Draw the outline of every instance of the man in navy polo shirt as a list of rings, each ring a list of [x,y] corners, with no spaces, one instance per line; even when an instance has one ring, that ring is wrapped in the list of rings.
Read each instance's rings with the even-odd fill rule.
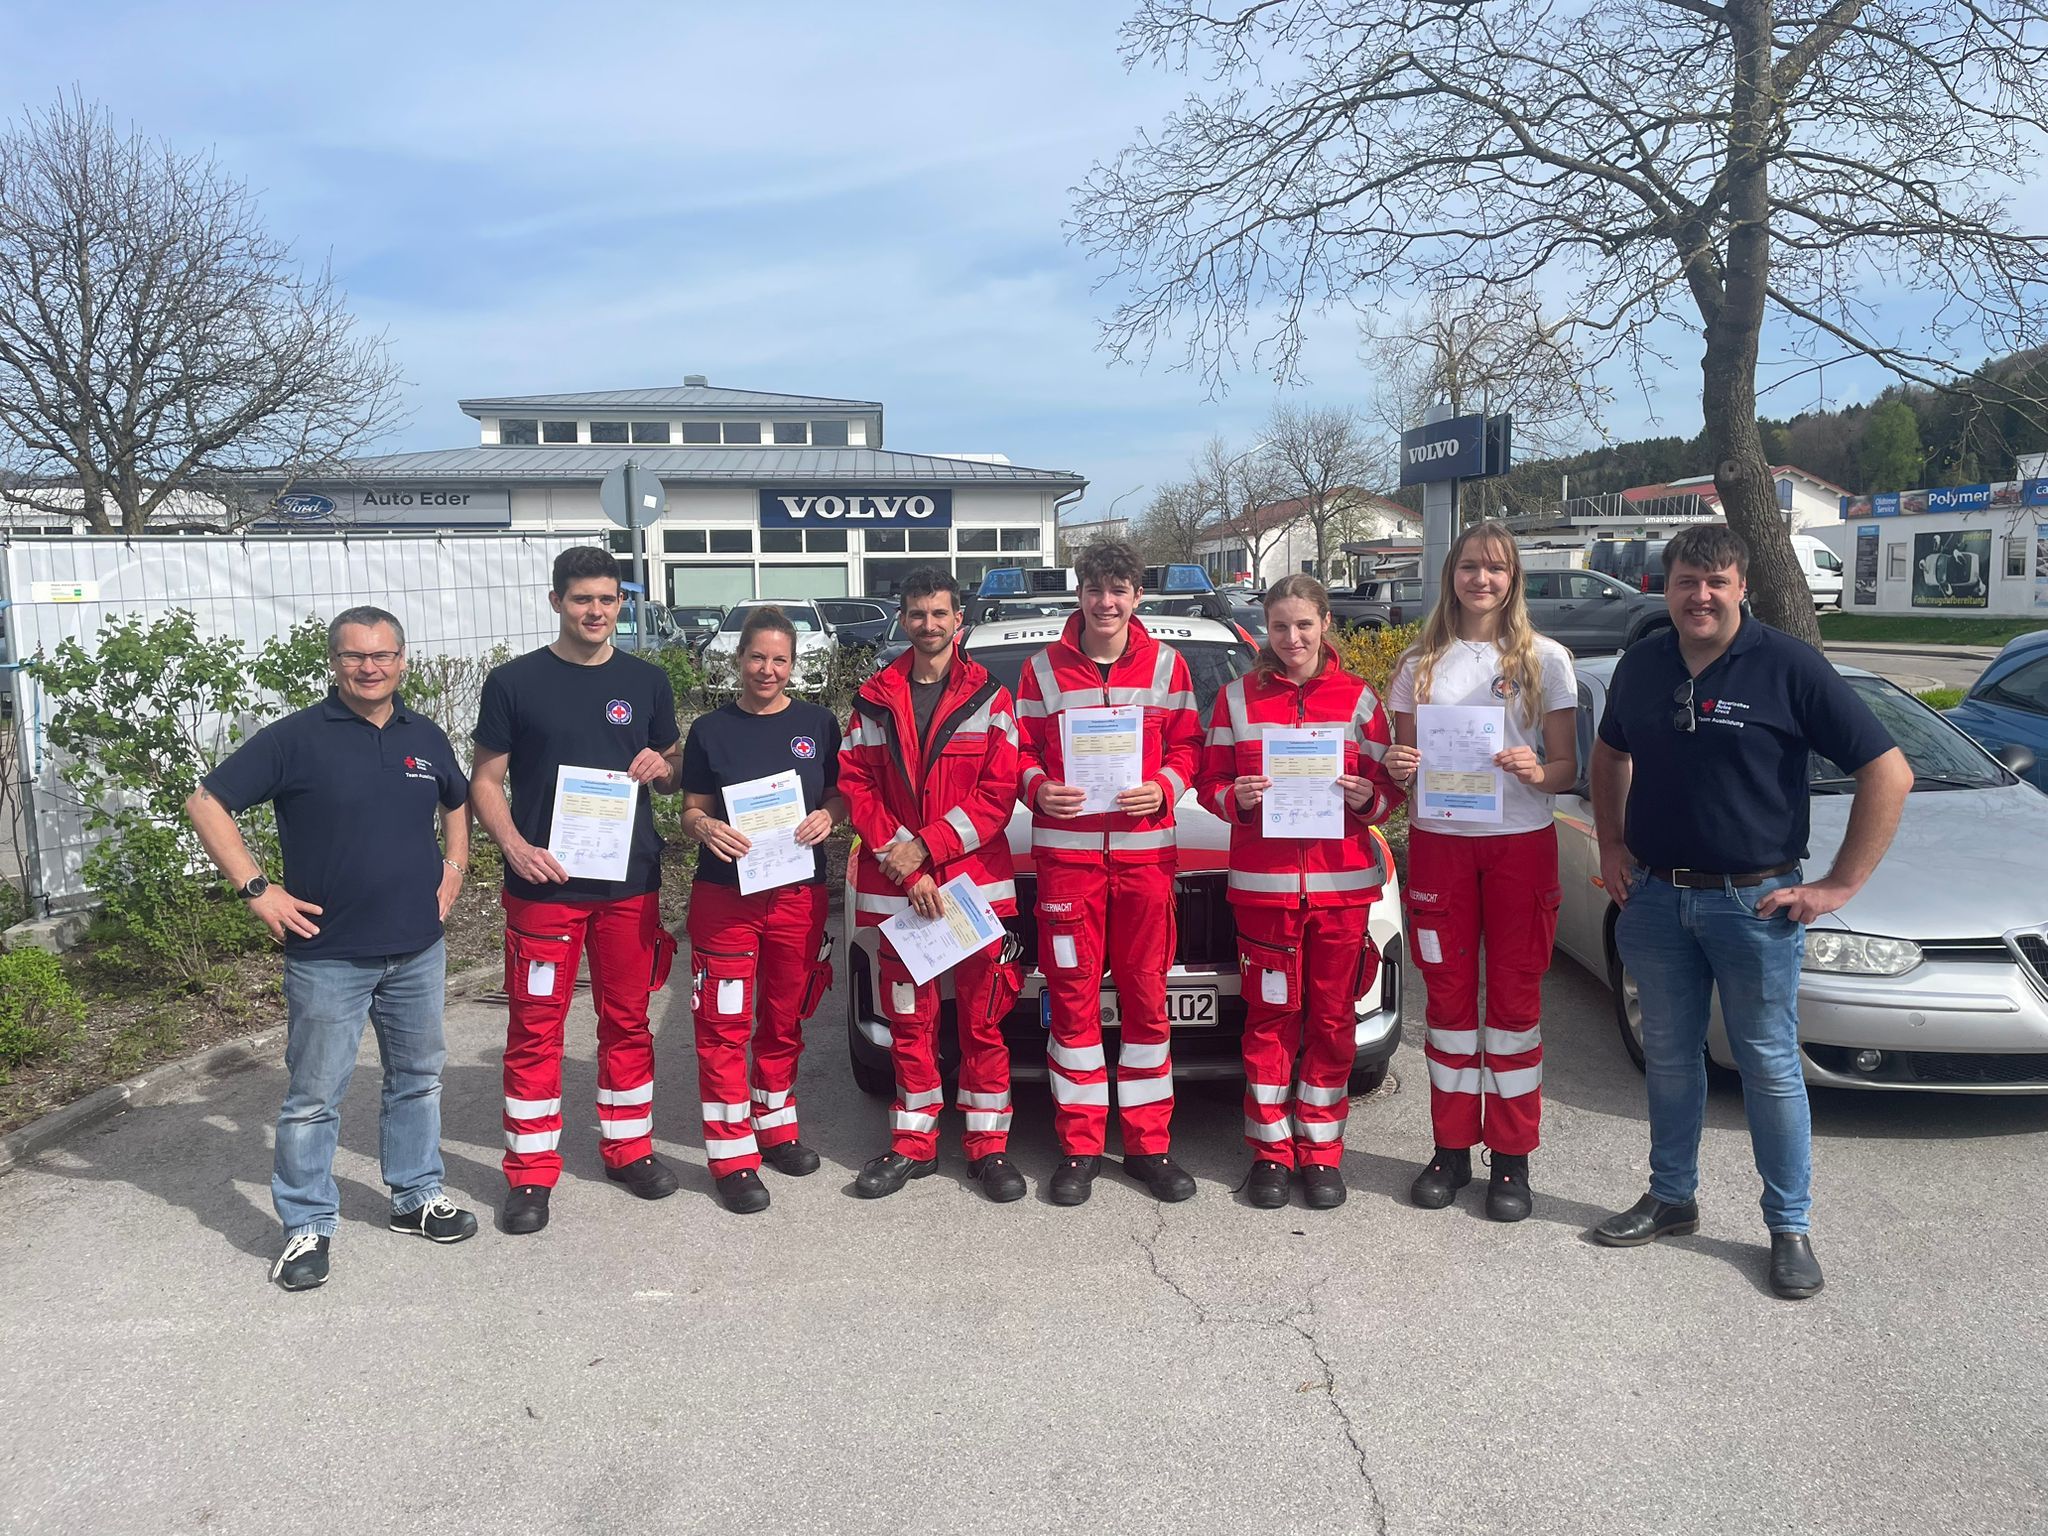
[[[328,1278],[330,1241],[338,1221],[338,1191],[332,1174],[340,1105],[354,1069],[366,1017],[375,1029],[384,1071],[380,1126],[382,1173],[391,1191],[390,1229],[450,1244],[475,1234],[476,1219],[443,1195],[440,1115],[445,969],[442,921],[459,891],[468,855],[467,783],[444,732],[396,695],[405,667],[403,628],[393,614],[360,606],[337,615],[327,631],[334,686],[325,700],[263,728],[206,776],[184,807],[210,857],[284,949],[289,1087],[277,1125],[272,1191],[286,1239],[271,1276],[287,1290],[313,1289]],[[268,881],[237,829],[233,815],[265,801],[274,803],[283,862],[281,884]],[[437,807],[446,848],[434,836]]]
[[[1818,651],[1741,613],[1749,550],[1733,532],[1719,525],[1688,528],[1665,546],[1666,597],[1675,628],[1631,647],[1615,669],[1590,771],[1604,885],[1619,908],[1616,944],[1640,994],[1651,1140],[1649,1193],[1594,1229],[1597,1242],[1632,1247],[1698,1226],[1697,1172],[1706,1090],[1704,1046],[1715,989],[1738,1068],[1771,1241],[1770,1284],[1783,1298],[1811,1297],[1824,1283],[1809,1240],[1810,1116],[1798,1042],[1797,996],[1806,924],[1845,905],[1866,882],[1891,842],[1913,773],[1872,712]],[[1809,755],[1817,752],[1855,777],[1855,797],[1842,843],[1826,876],[1809,882],[1801,869],[1809,834]]]

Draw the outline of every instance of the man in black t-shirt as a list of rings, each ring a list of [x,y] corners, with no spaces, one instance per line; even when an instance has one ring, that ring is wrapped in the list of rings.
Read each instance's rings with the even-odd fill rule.
[[[508,1035],[503,1067],[507,1194],[501,1222],[508,1233],[536,1232],[548,1223],[550,1191],[560,1176],[561,1068],[565,1024],[580,959],[587,955],[597,1020],[599,1132],[607,1176],[647,1200],[673,1193],[677,1176],[652,1153],[653,1046],[648,1013],[650,995],[665,982],[676,947],[659,920],[661,846],[646,791],[675,792],[679,735],[671,687],[663,669],[612,647],[621,596],[617,563],[606,550],[584,547],[565,550],[554,562],[551,604],[562,619],[556,641],[494,670],[486,680],[476,730],[473,793],[477,817],[504,853]],[[556,829],[557,809],[578,823]]]
[[[1633,1207],[1602,1222],[1592,1235],[1608,1246],[1634,1246],[1698,1228],[1698,1159],[1706,1092],[1704,1052],[1712,1000],[1718,994],[1728,1040],[1739,1068],[1771,1247],[1769,1282],[1780,1297],[1811,1297],[1824,1283],[1808,1237],[1811,1175],[1810,1118],[1798,1039],[1797,1000],[1806,924],[1843,906],[1864,884],[1890,845],[1912,777],[1911,768],[1869,708],[1821,655],[1801,642],[1742,615],[1748,547],[1717,524],[1687,529],[1665,546],[1666,593],[1675,629],[1638,642],[1615,667],[1590,771],[1604,886],[1618,907],[1614,939],[1640,999],[1651,1143],[1649,1192]],[[1842,843],[1826,876],[1809,882],[1802,870],[1809,830],[1809,761],[1817,752],[1855,779],[1855,798]]]
[[[384,1073],[380,1121],[381,1170],[391,1193],[390,1229],[449,1244],[474,1234],[476,1218],[444,1197],[440,1121],[445,963],[441,921],[458,894],[468,854],[467,784],[444,733],[397,696],[405,668],[404,635],[397,617],[377,607],[342,611],[328,627],[333,686],[325,700],[264,727],[208,774],[184,806],[208,854],[283,948],[289,1085],[277,1125],[272,1191],[285,1239],[271,1278],[288,1291],[315,1288],[328,1278],[330,1242],[338,1224],[338,1190],[332,1173],[341,1104],[355,1067],[365,1021],[374,1023]],[[233,816],[265,801],[275,808],[282,859],[279,882],[269,881],[241,836]],[[434,837],[438,808],[446,849]]]

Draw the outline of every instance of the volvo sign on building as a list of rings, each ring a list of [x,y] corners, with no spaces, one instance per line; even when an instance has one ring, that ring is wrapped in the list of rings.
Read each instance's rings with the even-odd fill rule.
[[[863,489],[812,488],[797,491],[764,490],[759,493],[759,525],[763,528],[788,528],[837,524],[947,528],[952,526],[952,492],[948,489],[911,493]]]

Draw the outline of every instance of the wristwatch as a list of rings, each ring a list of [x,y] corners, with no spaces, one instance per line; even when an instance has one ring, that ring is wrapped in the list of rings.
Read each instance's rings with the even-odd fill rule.
[[[236,893],[240,898],[248,900],[260,897],[268,890],[270,883],[264,875],[259,872],[242,885],[236,888]]]

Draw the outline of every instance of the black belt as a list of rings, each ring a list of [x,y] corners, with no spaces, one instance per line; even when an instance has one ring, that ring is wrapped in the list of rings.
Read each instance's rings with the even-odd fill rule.
[[[1739,888],[1753,887],[1797,868],[1797,861],[1789,861],[1772,868],[1743,874],[1725,874],[1690,868],[1648,869],[1651,876],[1679,888],[1694,889],[1721,889],[1724,885]]]

